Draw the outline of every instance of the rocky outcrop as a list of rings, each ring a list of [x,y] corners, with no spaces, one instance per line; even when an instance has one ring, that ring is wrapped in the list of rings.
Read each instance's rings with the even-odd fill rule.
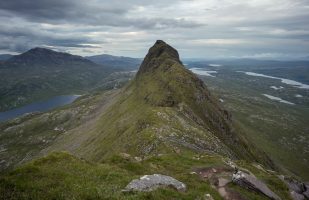
[[[290,191],[291,196],[293,200],[300,200],[309,199],[309,184],[303,183],[294,179],[286,177],[282,175],[279,176],[279,177],[288,187]]]
[[[172,187],[179,191],[186,191],[186,185],[172,177],[164,175],[158,174],[155,174],[151,175],[145,175],[138,179],[133,180],[127,185],[123,191],[123,192],[138,191],[144,191],[149,192],[147,191],[152,191],[160,187]]]
[[[162,63],[167,61],[171,64],[174,64],[174,62],[179,63],[181,63],[177,50],[172,47],[161,40],[157,40],[153,47],[150,48],[148,53],[142,63],[137,74],[137,76],[139,76],[144,73],[147,72],[152,72],[158,68]],[[168,65],[166,67],[168,68],[172,65]]]
[[[305,191],[306,191],[305,185],[303,183],[293,180],[286,180],[285,178],[285,181],[291,191],[295,191],[295,192],[300,194],[304,192]]]
[[[280,197],[270,190],[264,183],[253,176],[245,173],[241,171],[237,171],[239,172],[234,173],[232,177],[232,181],[236,184],[249,190],[254,191],[258,193],[260,193],[274,200],[280,200]]]

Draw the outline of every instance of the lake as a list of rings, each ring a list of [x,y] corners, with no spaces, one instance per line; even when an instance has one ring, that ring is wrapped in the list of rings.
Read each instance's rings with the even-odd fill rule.
[[[49,99],[45,101],[43,101],[32,103],[22,107],[3,112],[0,112],[0,122],[6,121],[14,118],[18,117],[27,113],[38,112],[44,112],[60,106],[66,105],[71,103],[81,95],[63,95],[61,96],[57,96]]]

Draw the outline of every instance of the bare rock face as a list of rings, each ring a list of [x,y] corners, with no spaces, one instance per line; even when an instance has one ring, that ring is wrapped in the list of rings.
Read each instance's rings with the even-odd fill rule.
[[[152,191],[160,187],[172,187],[179,191],[186,191],[186,185],[172,177],[164,175],[158,174],[154,174],[152,175],[145,175],[138,179],[135,179],[130,182],[123,191],[124,192],[137,191]]]
[[[174,62],[181,63],[177,50],[172,47],[161,40],[157,40],[153,47],[150,48],[148,53],[143,61],[137,74],[137,76],[141,75],[142,73],[149,72],[156,70],[163,62],[170,61],[167,63],[169,63],[173,64]],[[170,66],[166,65],[167,69]]]
[[[241,171],[237,171],[239,172],[234,173],[232,177],[232,181],[238,185],[247,189],[250,190],[260,193],[274,200],[280,200],[280,197],[273,192],[262,182],[256,178],[252,176]]]

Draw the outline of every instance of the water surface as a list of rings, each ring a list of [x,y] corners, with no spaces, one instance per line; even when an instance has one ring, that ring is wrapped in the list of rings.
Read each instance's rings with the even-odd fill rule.
[[[62,96],[57,96],[44,101],[32,103],[22,107],[3,112],[0,112],[0,122],[9,120],[25,114],[27,113],[38,112],[42,112],[50,110],[57,107],[72,103],[75,99],[76,99],[81,95],[64,95]]]
[[[294,103],[284,100],[278,97],[273,96],[268,94],[263,94],[264,96],[272,100],[287,104],[292,105],[296,105]]]
[[[194,73],[200,75],[214,77],[216,77],[211,74],[213,73],[217,73],[217,71],[209,71],[202,68],[191,68],[188,70],[190,70]]]
[[[262,74],[251,72],[237,71],[239,72],[247,74],[245,75],[254,76],[268,78],[281,80],[282,83],[294,86],[295,87],[302,89],[309,89],[309,85],[305,84],[292,80],[278,77],[270,76]]]

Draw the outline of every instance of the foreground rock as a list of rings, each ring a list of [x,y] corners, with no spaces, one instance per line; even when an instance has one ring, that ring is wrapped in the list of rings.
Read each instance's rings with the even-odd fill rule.
[[[151,175],[147,175],[143,176],[139,179],[135,179],[130,182],[123,191],[124,192],[137,191],[152,191],[160,187],[172,187],[179,191],[186,191],[186,185],[172,177],[164,175],[158,174],[155,174]]]
[[[234,173],[232,177],[232,181],[240,186],[245,188],[262,194],[270,198],[270,199],[279,200],[280,200],[280,197],[278,196],[267,187],[266,184],[265,184],[254,177],[241,171],[237,171],[239,172]]]

